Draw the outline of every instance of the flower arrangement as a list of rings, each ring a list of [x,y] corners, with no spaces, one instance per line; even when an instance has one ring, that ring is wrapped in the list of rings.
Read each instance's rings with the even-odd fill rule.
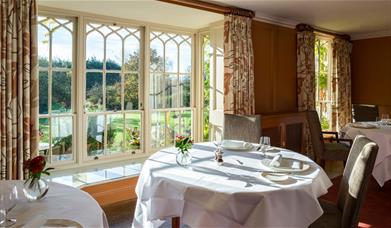
[[[55,169],[53,168],[46,168],[45,170],[46,162],[45,157],[43,156],[38,156],[36,157],[25,161],[24,166],[24,170],[28,172],[28,177],[26,181],[27,182],[31,180],[31,182],[33,182],[40,179],[42,174],[49,175],[50,175],[49,171]]]
[[[191,150],[193,143],[193,141],[190,136],[177,136],[175,140],[175,147],[179,150],[177,151],[183,154],[187,153],[190,148]]]
[[[127,130],[129,137],[129,143],[130,145],[136,147],[134,148],[139,148],[140,146],[140,135],[139,131],[137,127],[133,128],[127,128]]]

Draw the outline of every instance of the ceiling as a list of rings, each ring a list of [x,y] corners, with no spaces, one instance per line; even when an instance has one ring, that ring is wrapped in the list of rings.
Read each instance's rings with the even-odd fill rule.
[[[56,8],[65,9],[96,14],[140,21],[186,28],[197,29],[206,27],[212,23],[223,20],[223,15],[176,5],[150,0],[123,0],[119,1],[99,0],[38,0],[38,7],[45,6]]]
[[[338,33],[356,36],[374,34],[384,34],[391,35],[391,0],[298,0],[202,0],[223,5],[230,5],[252,10],[256,12],[256,18],[290,26],[294,26],[299,23],[306,23],[316,27]],[[151,0],[121,0],[117,1],[101,0],[38,0],[39,6],[47,6],[99,14],[160,24],[197,29],[205,27],[212,23],[223,20],[222,15],[167,3]]]
[[[211,1],[206,1],[226,5],[231,5],[252,10],[256,12],[256,18],[267,19],[285,24],[292,25],[299,23],[306,23],[321,28],[335,32],[349,34],[353,36],[363,34],[388,32],[391,36],[391,0],[360,0],[308,0],[304,1],[300,0],[215,0]]]

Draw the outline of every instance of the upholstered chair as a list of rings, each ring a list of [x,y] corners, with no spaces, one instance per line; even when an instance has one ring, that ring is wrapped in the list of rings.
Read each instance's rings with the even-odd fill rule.
[[[352,113],[352,115],[354,122],[369,121],[376,121],[376,117],[379,117],[379,110],[377,105],[356,104],[355,104],[353,104]]]
[[[258,143],[261,136],[261,115],[242,115],[224,114],[224,136],[223,134],[224,139],[238,140],[242,140],[247,142]]]
[[[337,132],[323,131],[321,130],[321,126],[320,122],[319,117],[316,111],[308,111],[307,114],[308,121],[311,137],[312,144],[315,155],[316,161],[317,159],[319,163],[323,168],[325,165],[325,160],[337,160],[346,161],[349,153],[351,143],[351,139],[340,139]],[[328,138],[326,143],[323,134],[333,135],[333,137]]]
[[[340,186],[337,203],[335,204],[326,201],[320,200],[320,205],[324,211],[323,215],[312,224],[311,223],[310,228],[332,228],[336,227],[347,228],[354,228],[358,226],[359,218],[359,213],[365,197],[368,185],[374,166],[378,150],[378,146],[372,141],[362,135],[356,137],[352,146],[344,171]]]

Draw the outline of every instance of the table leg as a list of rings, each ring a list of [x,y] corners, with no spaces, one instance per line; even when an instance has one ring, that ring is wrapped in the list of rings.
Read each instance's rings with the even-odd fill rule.
[[[173,217],[172,220],[172,228],[179,228],[180,226],[180,217]]]

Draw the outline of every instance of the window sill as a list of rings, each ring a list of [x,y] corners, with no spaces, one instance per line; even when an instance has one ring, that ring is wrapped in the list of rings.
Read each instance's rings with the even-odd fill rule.
[[[141,172],[142,166],[147,157],[136,159],[131,159],[123,161],[89,166],[80,168],[76,168],[65,170],[53,171],[49,177],[49,181],[50,181],[78,188],[99,184],[121,179],[138,176]]]

